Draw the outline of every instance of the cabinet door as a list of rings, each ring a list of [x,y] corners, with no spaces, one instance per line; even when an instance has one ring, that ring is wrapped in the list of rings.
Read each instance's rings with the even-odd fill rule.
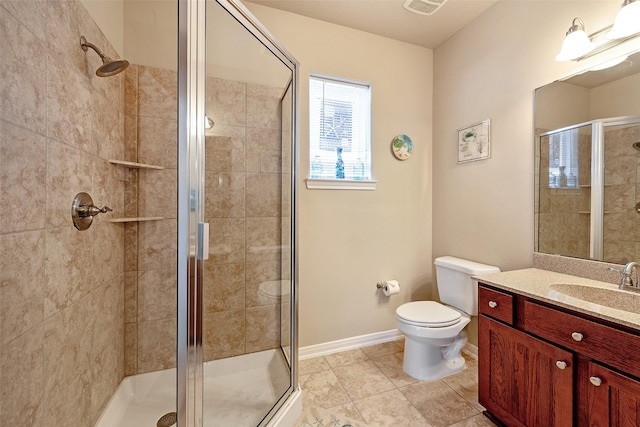
[[[494,416],[507,425],[537,427],[552,426],[565,427],[573,425],[573,354],[481,315],[479,319],[479,402]]]
[[[587,375],[580,375],[578,380],[580,385],[581,394],[585,396],[585,401],[579,406],[583,409],[579,418],[580,425],[593,426],[640,427],[640,382],[612,371],[590,361]]]

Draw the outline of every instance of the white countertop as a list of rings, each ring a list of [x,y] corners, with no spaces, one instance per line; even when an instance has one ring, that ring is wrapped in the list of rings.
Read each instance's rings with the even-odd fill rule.
[[[640,304],[635,309],[636,313],[626,311],[614,308],[615,303],[598,294],[597,299],[602,305],[591,302],[564,294],[551,286],[556,284],[577,285],[613,290],[622,294],[630,299],[637,299],[640,303],[640,294],[634,292],[619,290],[617,285],[545,270],[531,268],[491,274],[475,276],[480,282],[521,295],[531,297],[579,312],[630,327],[640,331]]]

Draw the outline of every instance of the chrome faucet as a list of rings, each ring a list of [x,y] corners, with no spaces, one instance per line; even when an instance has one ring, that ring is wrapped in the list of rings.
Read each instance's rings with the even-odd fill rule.
[[[640,264],[636,262],[628,262],[624,267],[622,271],[622,277],[621,282],[619,286],[620,289],[626,289],[627,287],[631,287],[630,291],[631,290],[639,290],[640,292],[640,287],[638,283],[634,285],[632,277],[634,267],[635,268],[640,268]]]

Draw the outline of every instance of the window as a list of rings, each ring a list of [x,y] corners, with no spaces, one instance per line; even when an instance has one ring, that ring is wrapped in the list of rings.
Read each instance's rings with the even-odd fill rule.
[[[579,172],[578,161],[578,149],[579,129],[575,128],[562,131],[550,135],[549,142],[549,188],[578,188],[578,176]]]
[[[370,85],[313,75],[310,78],[310,179],[339,179],[362,181],[371,181],[371,104]]]

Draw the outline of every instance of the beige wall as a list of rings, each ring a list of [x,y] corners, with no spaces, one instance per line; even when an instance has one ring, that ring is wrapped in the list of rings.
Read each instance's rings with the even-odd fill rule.
[[[433,256],[449,254],[495,265],[505,270],[527,267],[532,264],[534,203],[533,167],[534,163],[533,122],[532,110],[534,89],[562,77],[570,75],[598,59],[581,64],[556,62],[554,58],[560,47],[563,36],[574,17],[581,16],[590,34],[612,23],[619,6],[618,2],[567,1],[563,2],[518,1],[514,2],[499,2],[434,51],[434,112],[433,183]],[[488,160],[456,165],[456,129],[487,118],[492,119],[492,157]],[[475,341],[474,323],[471,327],[471,342]]]
[[[404,302],[429,297],[432,280],[431,263],[431,213],[432,51],[426,49],[265,7],[248,4],[253,13],[300,62],[300,177],[299,181],[300,255],[300,321],[300,346],[307,346],[396,328],[395,308]],[[372,84],[372,124],[373,174],[378,183],[375,191],[306,190],[303,180],[309,174],[308,147],[308,77],[311,72],[367,82]],[[402,133],[409,135],[414,142],[414,155],[405,162],[396,161],[391,155],[389,146],[393,136]],[[376,292],[376,282],[392,278],[399,279],[402,292],[389,299]]]
[[[80,0],[80,1],[96,23],[98,27],[102,32],[113,48],[118,52],[119,56],[122,56],[124,52],[124,10],[125,0]],[[103,47],[97,46],[101,49]]]

